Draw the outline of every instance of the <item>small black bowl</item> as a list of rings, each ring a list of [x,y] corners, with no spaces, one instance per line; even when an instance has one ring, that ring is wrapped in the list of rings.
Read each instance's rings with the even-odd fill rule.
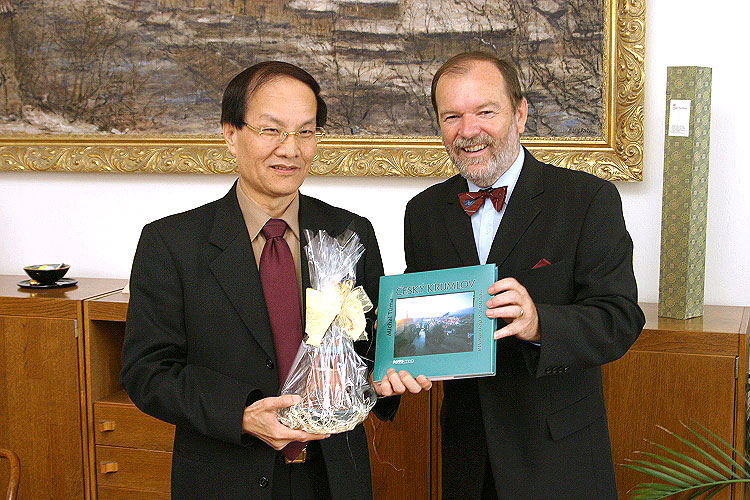
[[[70,267],[68,264],[41,264],[24,267],[24,270],[31,279],[43,285],[51,285],[55,283],[66,274]]]

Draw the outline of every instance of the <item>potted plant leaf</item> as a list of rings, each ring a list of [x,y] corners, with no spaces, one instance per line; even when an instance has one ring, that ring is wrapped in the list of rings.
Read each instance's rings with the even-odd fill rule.
[[[672,497],[687,500],[696,499],[706,500],[712,498],[730,484],[750,483],[750,462],[741,453],[704,426],[695,423],[692,427],[680,422],[690,434],[689,438],[681,436],[660,426],[657,426],[693,451],[696,458],[663,445],[646,440],[662,452],[656,453],[635,451],[645,459],[628,459],[622,466],[648,475],[660,482],[640,483],[630,493],[630,500],[653,500]]]

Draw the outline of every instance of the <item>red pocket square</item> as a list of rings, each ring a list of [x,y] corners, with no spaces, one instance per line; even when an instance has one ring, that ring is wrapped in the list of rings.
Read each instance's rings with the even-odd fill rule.
[[[543,258],[537,263],[537,264],[532,267],[532,269],[537,269],[542,267],[551,265],[551,264],[547,259]]]

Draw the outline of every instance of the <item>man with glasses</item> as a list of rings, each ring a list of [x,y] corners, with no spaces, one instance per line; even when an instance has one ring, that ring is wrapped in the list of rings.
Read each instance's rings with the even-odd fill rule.
[[[144,412],[176,425],[172,473],[172,499],[296,499],[371,499],[372,493],[366,436],[362,425],[349,432],[330,436],[311,434],[283,426],[277,419],[276,410],[297,403],[297,395],[277,396],[302,339],[302,291],[310,285],[308,268],[303,258],[304,229],[323,230],[334,236],[351,226],[367,249],[357,265],[357,285],[362,285],[372,300],[377,301],[379,277],[384,273],[378,246],[370,221],[298,192],[311,165],[327,112],[315,78],[296,66],[280,62],[264,62],[244,70],[230,82],[223,96],[221,122],[228,149],[237,159],[239,179],[225,197],[204,206],[151,223],[144,228],[133,263],[121,382],[136,405]],[[375,412],[387,420],[393,417],[398,401],[388,397],[379,401]],[[393,374],[387,393],[401,392],[418,382]],[[371,360],[375,344],[355,345],[359,352]],[[422,378],[420,388],[429,388],[429,381]]]

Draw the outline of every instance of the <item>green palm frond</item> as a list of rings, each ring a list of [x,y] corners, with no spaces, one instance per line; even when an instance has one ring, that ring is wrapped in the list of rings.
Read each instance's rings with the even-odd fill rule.
[[[691,457],[663,445],[646,440],[650,444],[665,453],[663,454],[635,451],[645,459],[626,459],[627,463],[621,466],[646,474],[661,482],[638,484],[631,492],[630,500],[656,500],[684,493],[683,500],[700,499],[707,500],[713,497],[729,484],[750,483],[750,462],[728,443],[705,427],[694,422],[694,428],[680,422],[693,438],[682,437],[660,426],[657,426],[696,453],[700,460]]]

